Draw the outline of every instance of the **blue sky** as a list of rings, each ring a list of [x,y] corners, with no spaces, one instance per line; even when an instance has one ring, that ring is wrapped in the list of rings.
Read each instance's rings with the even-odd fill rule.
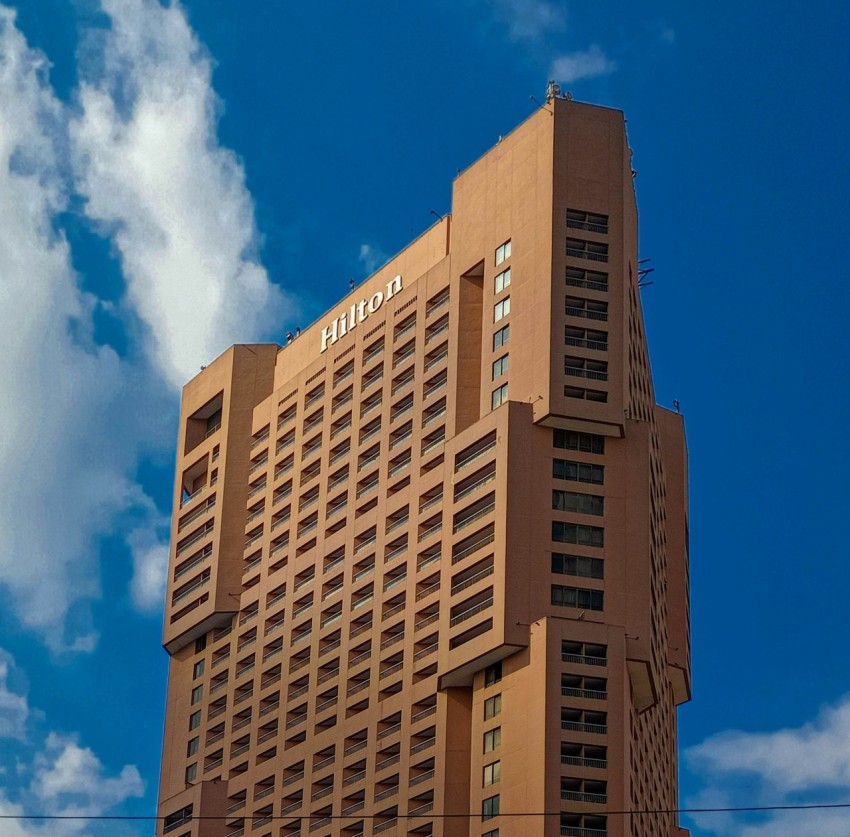
[[[577,98],[624,109],[634,156],[641,223],[641,253],[656,269],[643,296],[659,403],[679,400],[687,421],[691,462],[691,538],[694,698],[680,713],[682,806],[699,807],[850,801],[850,669],[843,646],[850,630],[848,545],[848,270],[840,255],[848,234],[848,6],[834,2],[685,4],[659,0],[594,4],[548,0],[433,0],[429,3],[309,4],[191,0],[165,8],[154,0],[0,0],[0,593],[0,813],[145,814],[154,811],[166,673],[160,609],[179,385],[231,342],[276,339],[330,307],[358,279],[449,210],[452,177],[529,114],[553,77]],[[850,811],[697,816],[688,820],[696,835],[847,835]],[[11,836],[149,834],[150,825],[84,822],[4,822]]]

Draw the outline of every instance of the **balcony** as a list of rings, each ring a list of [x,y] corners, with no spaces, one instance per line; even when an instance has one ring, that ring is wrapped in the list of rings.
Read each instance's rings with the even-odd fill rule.
[[[494,598],[490,597],[481,602],[457,614],[450,619],[450,626],[452,627],[465,621],[486,610],[492,606]]]

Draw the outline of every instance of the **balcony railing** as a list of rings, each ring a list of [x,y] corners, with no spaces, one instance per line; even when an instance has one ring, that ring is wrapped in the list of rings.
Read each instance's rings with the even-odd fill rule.
[[[493,598],[491,597],[478,604],[462,612],[451,618],[450,623],[452,627],[465,621],[491,607],[493,603]]]
[[[453,533],[456,533],[472,523],[490,514],[495,508],[495,501],[490,503],[474,513],[461,519],[453,525]]]
[[[594,734],[607,734],[607,725],[590,724],[579,722],[565,721],[561,720],[561,729],[565,731],[576,731]]]
[[[561,765],[569,765],[586,767],[600,769],[607,769],[607,759],[598,759],[586,758],[575,756],[571,756],[561,755],[560,759]]]
[[[572,367],[565,367],[565,374],[568,376],[579,377],[596,380],[604,381],[608,381],[608,373],[587,369]]]
[[[563,662],[568,662],[588,665],[601,666],[607,666],[607,659],[604,657],[589,656],[566,653],[562,653],[561,658]]]
[[[574,801],[592,803],[603,804],[607,803],[607,794],[596,794],[561,790],[561,801]]]
[[[601,700],[607,700],[607,691],[590,690],[570,687],[562,687],[561,692],[562,696],[569,696]]]
[[[472,452],[461,459],[456,460],[455,467],[455,472],[459,471],[467,465],[485,455],[491,451],[496,447],[496,441],[495,438],[492,442]]]
[[[600,311],[570,306],[566,306],[566,314],[572,316],[603,321],[608,321],[608,315],[607,311]]]
[[[490,566],[459,582],[453,585],[450,593],[455,594],[473,585],[482,579],[491,575],[494,573],[494,567]]]

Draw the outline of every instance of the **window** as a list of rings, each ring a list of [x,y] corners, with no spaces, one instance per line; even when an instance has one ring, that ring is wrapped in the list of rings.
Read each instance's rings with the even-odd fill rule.
[[[485,670],[485,686],[491,686],[501,681],[502,677],[502,662],[500,661],[489,666]]]
[[[607,291],[609,286],[609,277],[607,273],[598,271],[586,270],[567,266],[565,274],[565,281],[568,286],[587,288],[599,291]]]
[[[565,358],[565,375],[603,381],[608,381],[608,362],[567,355]]]
[[[199,748],[199,737],[197,736],[189,740],[187,747],[187,757],[191,757],[197,753]]]
[[[599,435],[561,429],[555,429],[554,433],[553,446],[557,448],[600,454],[604,454],[604,448],[605,438]]]
[[[497,247],[495,253],[495,263],[497,266],[501,264],[511,256],[511,240],[509,240]]]
[[[567,209],[567,215],[566,224],[568,228],[582,229],[604,234],[608,234],[608,224],[609,220],[608,215],[572,209]]]
[[[551,568],[553,573],[582,577],[603,579],[603,559],[557,553],[552,554]]]
[[[586,610],[603,611],[603,591],[557,585],[551,585],[551,603],[557,606],[578,608]]]
[[[504,355],[492,363],[492,376],[493,380],[502,375],[507,373],[509,362],[509,355]]]
[[[500,747],[501,741],[501,727],[497,727],[484,733],[483,740],[483,752],[486,753],[491,752]]]
[[[507,402],[508,398],[508,384],[503,384],[503,385],[494,390],[491,395],[491,406],[493,410],[502,404]]]
[[[500,781],[500,776],[501,762],[497,761],[483,767],[483,786],[486,787]]]
[[[495,293],[500,293],[511,284],[511,270],[509,267],[508,269],[499,274],[495,278]]]
[[[498,322],[510,313],[510,296],[508,296],[496,303],[494,307],[494,322]]]
[[[495,717],[501,713],[501,707],[502,695],[498,694],[484,700],[484,719],[488,720]]]
[[[483,833],[480,837],[499,837],[499,831],[498,829],[494,829]]]
[[[604,466],[559,459],[553,459],[553,477],[558,479],[588,483],[595,484],[603,484],[604,474]]]
[[[192,763],[186,768],[185,775],[185,783],[189,784],[195,781],[197,774],[197,763]]]
[[[608,303],[605,301],[591,300],[577,297],[567,296],[565,299],[565,313],[570,316],[578,317],[602,321],[608,321]]]
[[[508,341],[510,334],[510,325],[508,324],[495,332],[493,338],[493,350],[497,349],[504,345]]]
[[[581,239],[568,238],[566,244],[566,256],[601,262],[608,262],[608,243],[599,243]]]
[[[189,730],[193,730],[199,727],[201,722],[201,711],[199,710],[192,713],[189,717]]]
[[[206,648],[206,642],[207,638],[206,633],[195,640],[195,653],[199,653]]]
[[[552,496],[553,500],[553,510],[576,512],[585,514],[600,515],[604,514],[604,496],[557,490],[553,490]]]
[[[193,671],[193,679],[197,679],[199,677],[203,675],[205,667],[205,660],[199,660],[194,664]]]
[[[608,332],[603,330],[588,329],[571,326],[565,326],[565,345],[572,346],[600,351],[607,351],[608,347]]]
[[[557,542],[579,544],[589,546],[602,547],[604,543],[604,529],[601,527],[580,525],[572,523],[553,521],[552,526],[552,540]]]
[[[500,799],[499,795],[495,795],[482,800],[482,820],[489,820],[499,815],[500,803]]]
[[[191,696],[191,703],[192,705],[196,704],[200,702],[203,696],[203,685],[198,685],[192,689]]]

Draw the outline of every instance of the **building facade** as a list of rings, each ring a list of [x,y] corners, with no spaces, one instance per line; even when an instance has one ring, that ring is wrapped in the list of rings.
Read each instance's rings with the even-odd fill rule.
[[[624,121],[621,112],[553,98],[455,180],[452,211],[288,345],[235,345],[188,384],[183,393],[164,641],[171,658],[157,833],[182,837],[328,837],[364,835],[647,837],[684,834],[671,811],[677,807],[676,706],[690,697],[686,455],[682,417],[655,405],[638,290],[637,215]]]

